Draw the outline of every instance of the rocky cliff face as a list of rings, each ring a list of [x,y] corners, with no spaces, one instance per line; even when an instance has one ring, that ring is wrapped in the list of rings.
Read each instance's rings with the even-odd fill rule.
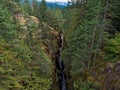
[[[107,66],[103,72],[103,76],[104,76],[102,83],[102,90],[120,90],[120,62],[116,63],[112,65],[107,65]]]
[[[120,90],[120,62],[116,62],[118,63],[106,63],[108,64],[102,63],[98,65],[101,65],[97,68],[98,67],[94,68],[94,67],[90,69],[86,69],[84,73],[85,74],[81,74],[82,77],[84,77],[84,80],[91,83],[90,86],[94,88],[96,90]],[[78,76],[79,78],[79,75]]]

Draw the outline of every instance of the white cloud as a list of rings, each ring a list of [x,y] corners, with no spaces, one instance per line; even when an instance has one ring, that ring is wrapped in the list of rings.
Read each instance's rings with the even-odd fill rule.
[[[68,0],[46,0],[44,1],[51,2],[68,2]],[[37,0],[40,1],[42,0]]]

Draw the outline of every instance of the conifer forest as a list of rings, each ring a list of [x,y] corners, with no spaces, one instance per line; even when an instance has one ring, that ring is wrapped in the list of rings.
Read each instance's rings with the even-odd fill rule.
[[[59,3],[49,2],[46,0],[0,0],[0,90],[120,90],[120,0],[68,0],[68,2],[64,3],[65,5]]]

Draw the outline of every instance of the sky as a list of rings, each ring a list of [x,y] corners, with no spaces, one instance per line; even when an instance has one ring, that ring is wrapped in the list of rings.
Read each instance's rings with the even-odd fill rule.
[[[51,2],[68,2],[68,0],[46,0],[44,1]],[[42,0],[37,0],[40,1]]]

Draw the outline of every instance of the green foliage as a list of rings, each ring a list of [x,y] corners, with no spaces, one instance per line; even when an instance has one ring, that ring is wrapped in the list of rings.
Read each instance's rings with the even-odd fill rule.
[[[38,9],[39,6],[37,0],[32,0],[32,7],[31,5],[32,13],[31,11],[32,14],[31,15],[38,17],[39,17],[40,13],[39,12],[39,7]]]
[[[75,8],[70,9],[72,8],[68,9],[66,9],[65,15],[66,15],[65,19],[66,18],[65,24],[65,28],[68,30],[69,30],[68,34],[70,31],[70,30],[74,30],[78,27],[79,23],[80,18],[79,20],[80,10],[79,9],[75,7]]]
[[[24,25],[25,29],[14,21],[14,17],[16,14],[23,13],[18,3],[21,0],[1,0],[0,7],[0,89],[5,90],[46,90],[50,89],[51,81],[52,64],[48,56],[43,50],[40,46],[41,42],[46,44],[53,54],[57,48],[58,50],[58,37],[57,40],[50,34],[51,26],[59,32],[65,28],[65,44],[63,53],[62,58],[65,63],[65,72],[70,75],[66,75],[68,79],[72,76],[83,71],[88,67],[91,68],[90,66],[94,65],[95,67],[97,61],[100,57],[99,53],[103,52],[107,55],[103,56],[103,58],[109,61],[117,61],[120,57],[120,35],[115,33],[120,31],[119,28],[120,17],[119,12],[120,11],[119,7],[120,5],[119,0],[80,0],[74,1],[74,5],[69,7],[64,10],[65,12],[58,8],[53,11],[47,8],[45,0],[41,0],[43,1],[39,5],[36,0],[32,0],[32,4],[29,3],[29,0],[25,0],[24,4],[21,5],[25,14],[28,14],[24,17],[27,23]],[[93,83],[89,81],[80,78],[74,82],[73,86],[75,90],[99,90],[99,83],[95,82]],[[41,25],[36,24],[27,16],[32,15],[38,17],[41,21]],[[108,39],[106,32],[109,32],[110,39]],[[41,31],[38,29],[42,29]],[[104,46],[105,43],[105,48]]]
[[[30,14],[31,16],[32,12],[33,14],[31,6],[29,2],[29,0],[25,0],[23,5],[22,3],[21,5],[22,9],[24,12],[25,13]]]
[[[39,16],[38,16],[41,21],[45,21],[47,17],[46,18],[46,13],[47,9],[46,2],[45,0],[42,0],[39,6],[39,14],[40,12]]]
[[[16,31],[15,30],[15,26],[14,26],[12,18],[10,14],[7,9],[7,8],[2,9],[4,8],[0,5],[0,37],[1,37],[7,40],[8,41],[12,39],[13,37],[14,36],[15,36]]]
[[[58,26],[55,26],[59,28],[57,29],[62,29],[63,27],[64,22],[63,21],[63,14],[61,9],[57,8],[53,13],[54,13],[53,17],[55,18],[53,19],[57,21],[53,23],[57,25]],[[55,28],[55,30],[56,29],[58,28]],[[54,25],[52,26],[54,27]]]
[[[66,40],[65,44],[66,44],[65,48],[63,52],[63,59],[65,63],[66,67],[66,72],[71,76],[73,76],[82,72],[83,70],[83,73],[86,68],[91,68],[92,66],[96,67],[98,66],[102,59],[103,60],[108,59],[108,63],[110,59],[111,60],[118,61],[120,57],[119,46],[120,42],[119,35],[115,36],[115,33],[119,31],[119,24],[118,26],[119,21],[119,17],[120,17],[118,13],[120,4],[118,1],[119,0],[99,0],[101,1],[95,0],[83,0],[83,3],[81,0],[77,0],[77,2],[73,5],[67,8],[65,14],[66,15],[65,22],[65,40]],[[77,90],[89,90],[91,85],[91,83],[84,81],[78,80],[78,83],[76,79],[74,86],[76,89]],[[100,89],[96,89],[94,90],[98,90]],[[99,63],[95,63],[98,62],[100,62]],[[82,83],[82,84],[80,83],[81,81]],[[108,34],[109,31],[109,36]]]
[[[38,30],[38,25],[37,25],[30,20],[30,18],[27,18],[26,26],[27,30],[23,29],[17,22],[16,24],[13,17],[15,13],[16,15],[16,9],[18,14],[22,12],[18,10],[19,8],[12,6],[13,4],[16,5],[18,5],[17,4],[11,1],[12,2],[3,3],[5,2],[0,3],[0,89],[5,90],[34,90],[32,89],[39,90],[47,90],[50,88],[51,82],[51,78],[49,77],[51,73],[51,69],[50,67],[51,63],[47,56],[41,48],[40,45],[41,41],[39,37],[40,35],[37,30]],[[8,4],[9,4],[8,6],[4,7],[4,6]],[[11,9],[9,8],[12,8],[12,11],[10,11]],[[7,0],[3,0],[5,1]],[[31,43],[31,47],[30,45]],[[47,64],[47,68],[46,66]]]
[[[88,81],[84,81],[80,78],[74,82],[74,86],[73,84],[75,90],[100,90],[99,87],[100,86],[96,84],[98,83],[93,83]]]
[[[120,26],[119,28],[120,24],[119,26],[120,20],[120,13],[119,15],[120,9],[120,4],[119,0],[113,0],[115,1],[111,0],[110,0],[109,9],[108,8],[108,12],[107,16],[108,14],[108,18],[110,21],[111,25],[108,26],[110,27],[106,30],[111,34],[109,35],[114,35],[118,32],[120,32]]]
[[[63,29],[64,21],[63,17],[63,13],[61,9],[58,8],[56,9],[53,11],[54,10],[47,9],[46,14],[46,18],[45,22],[50,26],[54,28],[55,30],[59,32]]]
[[[13,0],[14,2],[19,3],[20,3],[21,0]]]
[[[59,21],[62,22],[63,18],[62,10],[59,8],[57,8],[54,12],[54,17],[55,17],[58,19],[58,23]],[[59,24],[59,25],[60,25],[61,24]]]
[[[91,60],[97,57],[95,56],[98,55],[99,46],[103,37],[105,32],[104,33],[104,28],[102,22],[104,21],[101,17],[103,6],[101,5],[103,5],[101,1],[98,2],[97,0],[89,0],[86,5],[83,5],[80,7],[70,8],[71,13],[70,13],[71,15],[68,20],[73,20],[69,22],[68,21],[68,26],[66,26],[66,33],[65,31],[66,37],[66,44],[67,46],[65,50],[64,49],[63,57],[64,61],[68,62],[68,56],[71,63],[72,69],[70,72],[73,74],[74,74],[83,70],[85,68],[83,67],[90,66],[91,64]],[[82,14],[80,13],[84,10],[85,10]],[[81,18],[80,14],[84,16]],[[104,27],[106,25],[105,21],[104,23]],[[80,10],[81,11],[77,12],[79,9],[80,8]],[[75,13],[72,12],[74,11]],[[93,61],[92,64],[94,63]],[[79,19],[80,17],[80,21]],[[101,27],[102,25],[102,29]],[[101,35],[102,33],[102,37]],[[86,62],[88,63],[85,63]]]
[[[29,56],[30,51],[28,50],[27,52],[27,48],[29,47],[25,48],[24,49],[25,45],[22,46],[17,44],[16,42],[17,46],[18,47],[14,47],[16,52],[14,52],[10,50],[6,49],[9,47],[7,43],[2,39],[0,39],[0,66],[1,64],[0,69],[0,74],[1,72],[0,78],[1,82],[0,80],[1,85],[0,88],[9,89],[31,89],[44,90],[48,90],[49,87],[50,89],[50,84],[51,82],[49,77],[48,79],[45,75],[45,73],[49,75],[49,71],[45,71],[48,70],[47,67],[45,67],[43,66],[48,62],[43,60],[39,62],[41,63],[38,63],[38,62],[34,60],[30,60],[30,54]],[[41,64],[45,64],[43,65]],[[42,76],[43,75],[45,76]]]
[[[104,49],[107,56],[106,57],[110,60],[115,59],[117,57],[118,58],[120,54],[120,35],[119,34],[114,37],[116,38],[109,39],[107,42],[107,44]]]

